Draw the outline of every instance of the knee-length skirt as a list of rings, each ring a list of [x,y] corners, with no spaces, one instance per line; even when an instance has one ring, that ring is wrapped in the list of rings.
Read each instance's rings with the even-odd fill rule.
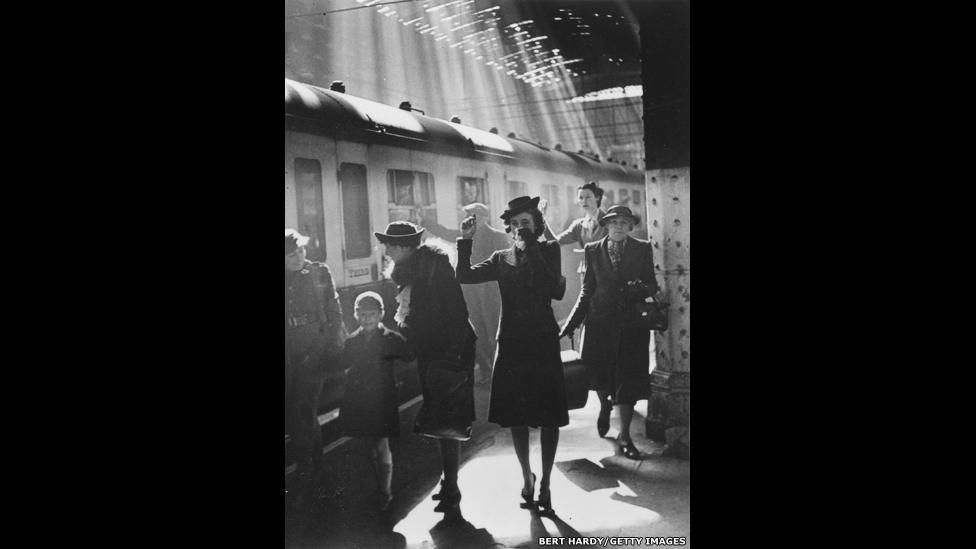
[[[521,426],[542,427],[562,427],[569,423],[558,335],[552,335],[530,340],[504,339],[498,341],[493,371],[488,420],[503,427]]]
[[[587,376],[591,390],[605,392],[611,395],[613,403],[635,404],[639,400],[649,398],[649,354],[650,332],[638,325],[625,326],[621,327],[609,322],[588,322],[585,326],[581,343],[583,360],[587,371]]]

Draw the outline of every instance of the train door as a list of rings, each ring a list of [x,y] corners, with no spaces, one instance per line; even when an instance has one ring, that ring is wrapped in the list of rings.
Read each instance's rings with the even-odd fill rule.
[[[335,196],[335,203],[330,215],[338,243],[338,252],[333,265],[333,271],[336,284],[341,288],[367,283],[378,279],[378,270],[372,238],[372,221],[370,213],[370,194],[368,190],[369,164],[366,145],[342,141],[338,141],[335,150],[335,169],[336,179],[333,189]]]
[[[330,222],[337,217],[337,194],[335,188],[335,157],[321,152],[335,149],[331,141],[309,136],[286,133],[286,226],[293,227],[311,239],[306,247],[308,260],[325,262],[329,265],[338,284],[336,264],[341,260],[337,255],[339,249],[338,234]]]
[[[343,239],[343,265],[344,285],[349,286],[373,281],[378,278],[378,267],[373,255],[373,248],[366,166],[357,163],[341,162],[338,179],[341,205],[341,228]]]

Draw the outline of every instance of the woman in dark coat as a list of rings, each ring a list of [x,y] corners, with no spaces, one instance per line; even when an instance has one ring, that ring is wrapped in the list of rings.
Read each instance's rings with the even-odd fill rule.
[[[586,367],[591,389],[596,390],[602,403],[609,399],[617,408],[620,419],[620,433],[617,440],[623,454],[630,459],[641,459],[641,454],[634,446],[629,432],[634,404],[639,400],[648,398],[649,331],[640,324],[635,304],[660,293],[654,274],[652,247],[648,242],[629,237],[635,223],[635,217],[626,206],[612,206],[600,222],[608,228],[608,236],[584,247],[586,268],[583,285],[573,310],[559,336],[570,336],[585,321],[581,356]],[[609,428],[609,408],[605,407],[607,414],[602,413],[597,426],[601,438]]]
[[[522,469],[524,485],[522,496],[526,507],[533,502],[534,476],[530,468],[528,427],[541,427],[542,460],[543,468],[538,503],[539,507],[551,510],[550,477],[558,442],[559,427],[569,424],[557,326],[550,303],[551,299],[560,299],[560,252],[558,243],[537,240],[543,233],[543,218],[537,207],[539,199],[525,196],[512,200],[507,211],[502,216],[507,230],[513,234],[513,247],[493,252],[487,260],[471,267],[472,238],[477,230],[473,217],[462,222],[462,238],[458,240],[457,278],[463,285],[497,281],[502,299],[502,312],[498,331],[490,400],[489,421],[511,429],[515,451]]]
[[[469,320],[467,308],[459,285],[446,253],[428,244],[420,245],[423,229],[409,222],[398,221],[389,223],[385,233],[373,233],[385,247],[385,254],[395,263],[390,277],[398,288],[396,321],[400,332],[417,358],[420,381],[424,400],[415,425],[416,432],[439,439],[444,474],[440,493],[434,497],[441,500],[435,511],[458,512],[461,496],[457,483],[461,440],[467,440],[475,414],[473,392],[473,374],[476,336]],[[451,365],[455,370],[449,376],[464,379],[459,385],[450,387],[448,392],[439,392],[440,385],[430,383],[429,370],[434,363]],[[449,423],[455,433],[446,433],[441,427]]]

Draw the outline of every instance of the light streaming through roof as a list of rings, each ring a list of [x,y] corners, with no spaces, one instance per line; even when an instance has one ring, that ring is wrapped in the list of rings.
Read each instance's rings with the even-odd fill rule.
[[[635,97],[642,97],[643,91],[641,85],[634,85],[630,86],[609,88],[585,94],[568,100],[569,103],[583,103]]]

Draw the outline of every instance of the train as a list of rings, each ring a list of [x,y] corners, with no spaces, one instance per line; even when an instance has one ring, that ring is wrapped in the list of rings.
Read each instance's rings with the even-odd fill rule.
[[[356,328],[351,309],[356,295],[368,289],[380,293],[387,305],[385,322],[389,327],[395,310],[395,289],[386,274],[387,260],[373,234],[394,220],[408,220],[426,227],[457,231],[462,216],[461,207],[474,201],[488,205],[492,225],[502,229],[499,217],[511,199],[523,195],[540,196],[548,203],[546,219],[556,234],[582,214],[576,205],[577,186],[596,180],[605,191],[602,209],[622,203],[646,219],[644,172],[636,166],[628,166],[586,154],[543,145],[510,133],[505,136],[459,123],[431,117],[412,107],[408,101],[394,107],[345,93],[344,87],[329,89],[285,79],[285,225],[309,236],[307,259],[328,263],[336,285],[349,329]],[[567,316],[580,287],[576,270],[581,254],[567,246],[562,249],[563,274],[567,279],[566,298],[552,304],[558,321]],[[326,413],[335,408],[342,391],[339,375],[325,385],[319,410]],[[420,393],[408,376],[402,376],[401,402]],[[424,232],[435,239],[436,230]]]

